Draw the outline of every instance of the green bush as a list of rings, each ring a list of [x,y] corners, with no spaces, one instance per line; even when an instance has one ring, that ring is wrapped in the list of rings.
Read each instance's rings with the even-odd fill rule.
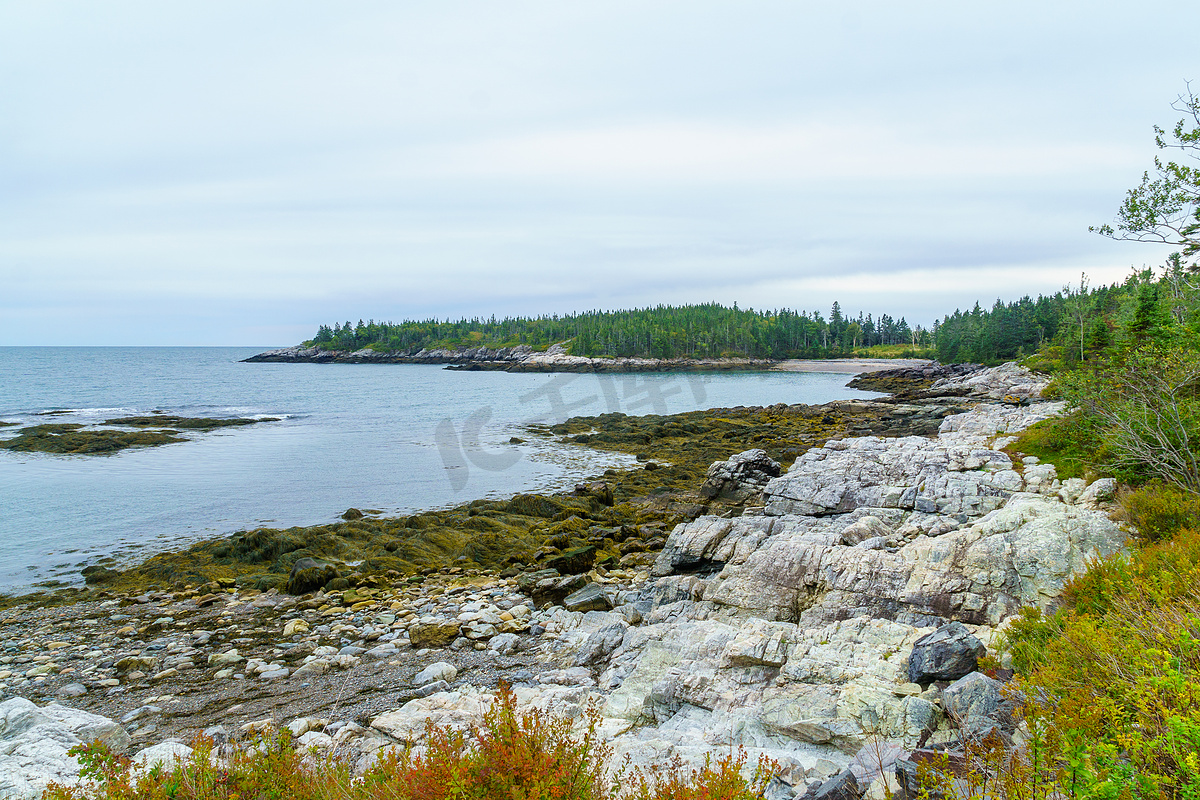
[[[1120,497],[1124,518],[1135,527],[1142,538],[1149,541],[1163,541],[1173,537],[1185,528],[1200,529],[1200,496],[1175,486],[1159,483],[1153,483],[1139,488],[1123,491]]]

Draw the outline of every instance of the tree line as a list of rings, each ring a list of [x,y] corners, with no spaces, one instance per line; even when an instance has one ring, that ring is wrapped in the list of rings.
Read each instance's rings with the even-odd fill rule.
[[[915,349],[933,345],[929,331],[911,327],[905,319],[883,314],[876,319],[870,314],[848,317],[835,301],[827,319],[821,313],[783,309],[760,311],[715,303],[675,306],[667,305],[619,311],[596,310],[558,316],[408,320],[400,323],[367,321],[321,326],[310,344],[332,350],[376,349],[381,351],[414,353],[424,349],[482,347],[493,349],[526,345],[538,349],[566,341],[571,354],[594,357],[636,356],[662,358],[748,357],[769,359],[834,357],[875,345],[907,345]]]

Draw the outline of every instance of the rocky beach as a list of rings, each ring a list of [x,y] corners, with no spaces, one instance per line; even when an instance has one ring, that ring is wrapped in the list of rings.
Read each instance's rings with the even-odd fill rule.
[[[321,348],[301,345],[267,351],[244,360],[248,363],[445,364],[451,369],[498,370],[513,372],[613,372],[617,373],[679,371],[759,370],[773,367],[777,362],[767,359],[737,358],[679,358],[611,357],[597,358],[569,355],[566,343],[558,343],[541,350],[525,345],[497,348],[476,347],[416,349],[409,351],[383,351],[367,348],[352,351]]]
[[[1062,411],[1061,404],[1042,400],[1045,379],[1009,363],[997,368],[908,367],[870,377],[897,395],[885,401],[851,401],[791,415],[812,425],[813,446],[796,447],[789,467],[760,447],[723,452],[698,484],[660,497],[637,484],[643,518],[615,531],[601,522],[614,488],[600,481],[580,485],[559,546],[497,570],[455,566],[353,571],[343,564],[337,578],[300,587],[295,577],[324,565],[295,560],[286,581],[267,588],[224,574],[180,586],[98,586],[67,603],[19,602],[0,612],[0,797],[36,797],[48,781],[75,781],[80,765],[65,752],[75,743],[99,739],[144,761],[188,753],[188,743],[201,733],[219,744],[285,726],[303,747],[351,760],[361,771],[384,750],[420,742],[427,722],[463,727],[478,722],[502,679],[514,687],[518,704],[576,718],[592,705],[600,710],[602,733],[618,757],[647,765],[677,756],[690,764],[739,746],[779,762],[770,797],[883,797],[891,790],[905,790],[921,759],[989,730],[1010,742],[1027,735],[1014,718],[1003,637],[1007,624],[1023,606],[1049,607],[1090,559],[1119,551],[1128,536],[1111,518],[1114,481],[1059,480],[1054,467],[1011,450],[1019,432]],[[554,431],[593,446],[629,446],[592,419]]]

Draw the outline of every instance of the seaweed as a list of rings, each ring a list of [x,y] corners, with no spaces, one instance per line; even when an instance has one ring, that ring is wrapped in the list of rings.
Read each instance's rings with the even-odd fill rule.
[[[262,422],[279,421],[279,418],[272,417],[256,418],[193,418],[162,414],[157,414],[149,416],[136,416],[117,418],[106,420],[104,424],[146,428],[171,428],[197,430],[210,430],[223,427],[245,426]]]
[[[110,429],[82,430],[82,425],[70,423],[31,426],[21,428],[16,436],[0,442],[0,448],[20,452],[38,452],[56,454],[87,455],[105,455],[136,446],[153,446],[188,441],[167,431],[144,431],[132,432]]]

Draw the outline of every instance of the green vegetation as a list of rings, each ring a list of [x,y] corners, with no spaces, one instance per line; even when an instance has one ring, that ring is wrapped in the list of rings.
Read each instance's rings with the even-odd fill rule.
[[[479,319],[407,321],[400,323],[359,322],[322,326],[310,344],[324,349],[351,351],[369,347],[384,352],[414,353],[422,349],[484,347],[491,349],[527,345],[539,350],[556,343],[569,341],[571,354],[596,357],[711,358],[732,356],[774,359],[843,356],[860,347],[880,344],[916,347],[931,344],[927,332],[884,314],[877,320],[861,314],[855,319],[844,316],[838,303],[834,303],[827,321],[820,313],[788,310],[762,311],[712,304],[668,306],[621,311],[593,311],[557,316]]]
[[[155,430],[126,431],[110,428],[86,429],[84,425],[73,423],[45,424],[21,428],[15,437],[0,440],[0,448],[20,452],[37,452],[70,455],[109,455],[131,447],[148,447],[190,441],[179,434],[178,428],[206,431],[222,427],[241,426],[270,421],[278,421],[278,418],[248,419],[187,418],[169,415],[155,415],[146,417],[132,417],[107,420],[105,424],[141,428],[154,428]]]
[[[1037,354],[1030,366],[1051,370],[1070,369],[1116,348],[1127,349],[1131,344],[1166,343],[1196,311],[1194,293],[1188,289],[1194,276],[1176,257],[1160,275],[1148,269],[1133,272],[1123,283],[1091,288],[1083,276],[1078,286],[1034,300],[1027,296],[1007,304],[997,300],[989,311],[977,303],[971,311],[956,310],[927,330],[884,315],[876,320],[869,315],[847,318],[835,302],[827,320],[819,312],[759,311],[713,304],[574,314],[558,317],[406,321],[398,324],[369,322],[321,327],[309,344],[326,350],[351,351],[367,348],[383,352],[413,355],[423,349],[501,348],[527,345],[539,350],[564,341],[573,355],[597,357],[709,358],[738,357],[764,359],[858,357],[885,358],[936,358],[943,363],[970,362],[993,364]]]
[[[889,359],[936,359],[936,351],[930,347],[915,347],[910,343],[896,343],[894,344],[877,344],[859,348],[853,351],[852,356],[856,358]]]
[[[503,685],[481,723],[464,731],[428,724],[423,748],[392,749],[358,778],[345,758],[316,758],[299,750],[285,731],[238,748],[232,756],[217,758],[211,741],[199,741],[191,757],[175,765],[134,772],[129,759],[113,754],[100,744],[75,747],[86,784],[80,787],[50,786],[43,796],[48,800],[236,800],[240,798],[288,798],[292,800],[498,800],[505,798],[528,800],[751,800],[762,796],[775,764],[761,760],[749,781],[744,777],[746,754],[727,755],[698,769],[686,770],[678,762],[645,770],[622,767],[610,772],[611,752],[600,738],[598,713],[590,709],[580,721],[534,709],[519,711],[512,691]]]
[[[1156,160],[1154,178],[1148,173],[1122,204],[1115,226],[1101,226],[1100,233],[1118,238],[1174,243],[1182,247],[1157,275],[1145,269],[1121,285],[1088,290],[1085,280],[1062,296],[1057,328],[1026,363],[1056,373],[1055,394],[1068,402],[1072,414],[1030,428],[1011,448],[1053,461],[1063,476],[1113,474],[1125,484],[1120,496],[1124,519],[1140,533],[1127,552],[1099,562],[1067,587],[1061,606],[1046,615],[1027,608],[1006,633],[1024,704],[1025,743],[1016,749],[994,740],[968,742],[966,764],[925,769],[930,797],[953,794],[970,798],[1200,798],[1200,265],[1194,259],[1200,251],[1200,173],[1192,166]],[[1157,144],[1200,159],[1200,99],[1190,94],[1176,104],[1196,125],[1181,120],[1170,136],[1156,128]],[[978,332],[1001,317],[974,313]]]

